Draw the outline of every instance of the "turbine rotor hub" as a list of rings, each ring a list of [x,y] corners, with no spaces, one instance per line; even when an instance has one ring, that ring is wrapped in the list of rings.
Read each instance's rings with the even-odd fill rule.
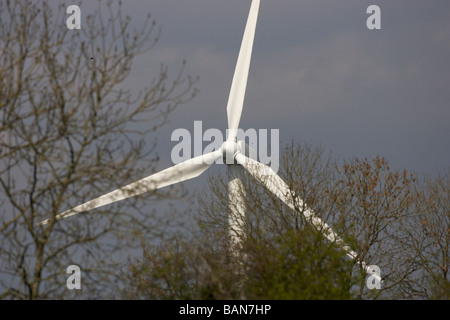
[[[239,152],[241,152],[240,144],[236,143],[238,142],[234,140],[228,140],[223,143],[221,148],[223,153],[223,159],[224,163],[228,165],[233,164],[237,164],[235,160],[235,155]]]

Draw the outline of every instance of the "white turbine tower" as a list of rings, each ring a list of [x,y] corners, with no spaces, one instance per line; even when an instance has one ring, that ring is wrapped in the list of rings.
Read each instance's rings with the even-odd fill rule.
[[[237,133],[242,112],[251,58],[260,0],[252,0],[251,6],[235,70],[227,106],[228,128],[228,137],[219,150],[190,159],[94,199],[43,221],[38,225],[45,225],[52,219],[58,220],[110,204],[121,200],[197,177],[209,168],[213,163],[222,158],[228,167],[228,188],[231,214],[229,218],[230,230],[230,245],[235,249],[241,237],[243,218],[245,211],[242,183],[240,179],[241,171],[245,169],[269,190],[294,211],[298,208],[304,208],[303,202],[291,192],[287,184],[269,167],[250,157],[244,141],[237,141]],[[302,213],[307,220],[330,241],[342,249],[350,259],[357,260],[357,254],[323,221],[310,209],[306,207]],[[367,273],[372,275],[372,268],[361,261],[357,261]],[[382,281],[377,274],[373,274],[377,280]]]

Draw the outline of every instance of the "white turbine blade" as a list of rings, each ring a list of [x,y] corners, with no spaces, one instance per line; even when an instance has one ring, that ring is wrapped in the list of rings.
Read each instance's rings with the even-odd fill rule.
[[[222,157],[222,151],[218,150],[213,152],[193,158],[142,179],[127,185],[123,187],[92,200],[59,214],[56,217],[57,220],[69,217],[78,213],[87,211],[128,198],[147,192],[155,190],[180,182],[197,177],[206,170],[218,159]],[[48,223],[50,219],[46,219],[37,225],[44,225]]]
[[[241,153],[237,153],[235,159],[241,165],[253,176],[264,185],[270,191],[287,205],[294,211],[298,208],[303,208],[304,205],[302,200],[297,197],[293,197],[288,185],[269,167],[259,162],[245,156]],[[328,225],[309,208],[306,207],[302,212],[305,218],[332,243],[336,243],[346,254],[349,257],[353,260],[357,259],[357,254],[347,245],[344,242]],[[371,269],[362,261],[356,261],[362,265],[364,270],[372,275]],[[381,281],[378,276],[374,274],[373,276],[377,278],[377,280]]]
[[[260,0],[253,0],[251,6],[238,58],[233,78],[227,106],[228,125],[229,133],[229,139],[233,141],[236,137],[242,112],[250,64],[254,39],[259,8],[260,4]]]

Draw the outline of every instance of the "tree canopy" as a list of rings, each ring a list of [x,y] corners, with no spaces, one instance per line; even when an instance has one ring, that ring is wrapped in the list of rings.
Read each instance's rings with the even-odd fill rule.
[[[244,174],[241,178],[244,186],[242,197],[245,201],[246,214],[241,218],[243,231],[238,248],[233,248],[228,219],[232,207],[227,194],[227,178],[211,178],[209,185],[200,197],[198,206],[193,210],[197,217],[197,228],[188,236],[179,237],[157,246],[149,245],[143,249],[143,257],[136,260],[129,269],[128,279],[130,284],[123,293],[123,297],[161,299],[426,299],[448,298],[449,208],[449,174],[437,178],[427,177],[420,179],[405,170],[392,170],[385,158],[338,160],[309,144],[293,142],[284,149],[280,174],[287,182],[293,193],[304,200],[305,207],[291,210],[252,178]],[[380,290],[370,290],[367,285],[368,276],[358,263],[351,261],[335,243],[331,243],[301,215],[307,204],[331,226],[358,254],[357,260],[380,268],[383,280]]]

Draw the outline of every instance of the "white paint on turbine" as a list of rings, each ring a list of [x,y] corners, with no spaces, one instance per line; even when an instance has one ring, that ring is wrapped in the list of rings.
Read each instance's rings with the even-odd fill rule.
[[[313,210],[306,206],[302,200],[298,196],[293,195],[288,185],[268,166],[247,157],[240,153],[236,155],[236,161],[243,167],[257,180],[261,183],[271,192],[287,205],[294,211],[296,212],[300,211],[306,220],[310,223],[332,243],[334,243],[343,250],[350,259],[354,260],[357,258],[357,254],[333,231],[331,227],[315,214]],[[366,272],[372,274],[371,270],[364,261],[358,261]],[[378,280],[381,281],[380,277],[374,274],[373,276]]]
[[[242,177],[243,171],[243,167],[239,165],[228,165],[227,169],[228,173],[228,197],[230,214],[228,219],[229,225],[229,232],[230,246],[232,253],[237,257],[239,253],[241,244],[245,236],[244,227],[245,229],[245,214],[246,210],[245,201],[245,192],[243,184],[240,178]]]
[[[217,160],[222,156],[221,149],[217,151],[196,157],[149,176],[92,200],[64,212],[59,214],[54,218],[58,220],[69,217],[81,212],[88,211],[97,208],[144,193],[155,190],[196,177],[205,171]],[[46,225],[51,219],[47,219],[39,223],[39,225]]]
[[[250,65],[251,58],[254,39],[260,3],[260,0],[253,0],[251,6],[247,22],[244,33],[232,83],[227,106],[228,125],[229,133],[228,139],[232,140],[236,140],[237,132],[242,112],[246,89]]]

